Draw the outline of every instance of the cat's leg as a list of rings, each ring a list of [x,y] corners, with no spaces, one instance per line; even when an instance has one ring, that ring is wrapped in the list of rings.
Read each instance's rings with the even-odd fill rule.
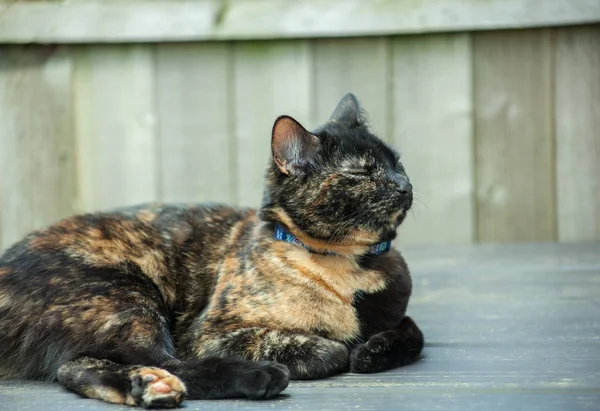
[[[409,364],[419,359],[424,345],[424,338],[421,331],[411,318],[405,316],[406,311],[412,290],[412,282],[408,268],[402,256],[396,250],[392,250],[388,253],[380,256],[365,259],[362,263],[364,267],[386,273],[387,277],[386,288],[374,294],[364,294],[355,300],[355,306],[361,325],[361,332],[364,343],[354,347],[351,353],[350,371],[364,373],[377,372]]]
[[[366,343],[357,346],[351,351],[350,366],[350,371],[357,373],[369,373],[378,372],[410,364],[419,359],[424,343],[424,338],[422,332],[410,317],[406,316],[401,321],[399,325],[393,329],[381,332],[374,335],[369,338]]]
[[[318,379],[348,371],[348,349],[344,344],[317,336],[262,328],[246,328],[223,334],[212,333],[204,334],[194,347],[196,355],[201,358],[208,357],[235,357],[255,361],[273,361],[286,366],[289,370],[291,379]]]
[[[112,403],[149,408],[175,408],[185,399],[214,399],[247,397],[251,399],[266,399],[277,395],[287,387],[289,379],[288,370],[282,365],[271,363],[259,363],[241,360],[216,358],[185,362],[176,360],[171,360],[162,364],[158,367],[138,365],[125,365],[106,360],[102,360],[89,357],[81,357],[63,364],[58,371],[58,380],[64,387],[85,397],[97,399]]]
[[[41,376],[58,379],[67,388],[89,397],[128,404],[175,406],[183,399],[184,386],[198,398],[214,398],[241,397],[262,398],[275,395],[287,386],[288,376],[283,368],[274,364],[256,364],[249,362],[200,362],[184,365],[177,361],[176,352],[170,331],[170,315],[156,286],[142,274],[137,276],[133,266],[126,273],[118,269],[105,268],[94,271],[91,267],[85,267],[73,281],[66,274],[61,277],[65,287],[54,287],[54,303],[42,313],[30,317],[30,323],[20,336],[16,350],[19,355],[30,355],[32,359],[20,357],[12,367],[24,370],[19,374],[24,377]],[[164,366],[175,367],[182,375],[173,376]]]
[[[56,374],[59,382],[67,388],[89,398],[95,398],[110,402],[148,407],[176,407],[188,393],[187,398],[194,399],[238,398],[263,399],[275,396],[287,387],[290,377],[285,367],[272,363],[259,363],[248,361],[220,359],[206,359],[188,362],[178,361],[173,355],[168,331],[161,327],[160,321],[151,321],[152,316],[144,317],[143,313],[132,309],[127,313],[118,313],[124,317],[123,324],[130,324],[128,333],[114,334],[104,334],[96,328],[96,343],[87,345],[87,356],[70,355],[76,359],[62,363]],[[135,318],[124,319],[133,314]]]
[[[82,357],[67,362],[58,369],[58,380],[64,387],[85,397],[96,399],[112,403],[134,406],[171,408],[176,407],[181,403],[186,395],[186,388],[183,382],[177,377],[158,367],[123,365],[107,360],[102,360],[89,357]]]
[[[245,360],[221,358],[208,358],[192,361],[168,361],[160,366],[182,379],[187,387],[187,398],[194,400],[203,399],[238,398],[245,397],[252,399],[266,399],[274,397],[286,388],[289,382],[289,371],[285,366],[271,362],[254,362]]]

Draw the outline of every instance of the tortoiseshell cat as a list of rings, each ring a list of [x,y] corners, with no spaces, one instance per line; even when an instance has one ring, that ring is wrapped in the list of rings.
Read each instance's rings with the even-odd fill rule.
[[[265,195],[259,211],[211,204],[185,206],[152,204],[72,217],[29,235],[0,256],[0,375],[7,377],[57,379],[63,386],[83,396],[121,404],[149,407],[175,407],[186,397],[196,399],[243,397],[254,399],[271,398],[286,388],[289,379],[316,379],[347,371],[365,373],[385,370],[415,361],[423,348],[423,333],[405,313],[411,291],[411,279],[405,261],[390,244],[412,203],[412,188],[396,153],[368,130],[356,97],[349,93],[342,99],[329,121],[311,133],[289,116],[278,117],[272,131],[272,155],[266,173]]]

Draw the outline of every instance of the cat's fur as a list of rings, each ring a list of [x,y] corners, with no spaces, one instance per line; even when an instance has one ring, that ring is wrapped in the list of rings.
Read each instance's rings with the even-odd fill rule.
[[[71,217],[27,236],[0,256],[0,376],[53,379],[81,395],[110,402],[147,406],[177,406],[185,396],[192,399],[238,397],[269,398],[285,389],[289,379],[321,378],[345,371],[376,372],[416,361],[423,346],[423,334],[405,312],[411,292],[411,280],[405,261],[395,249],[378,256],[366,253],[372,244],[393,239],[412,202],[412,189],[396,153],[368,130],[356,98],[350,94],[344,97],[328,122],[311,133],[290,117],[282,116],[273,125],[272,154],[267,170],[264,200],[259,211],[218,205],[170,205],[154,204]],[[274,222],[283,226],[312,250],[274,238]]]

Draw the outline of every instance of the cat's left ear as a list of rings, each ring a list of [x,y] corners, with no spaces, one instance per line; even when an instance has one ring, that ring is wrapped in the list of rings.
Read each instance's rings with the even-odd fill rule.
[[[272,153],[274,162],[280,171],[285,174],[292,174],[305,168],[313,163],[315,155],[320,144],[319,138],[306,130],[301,124],[291,117],[287,116],[281,116],[275,121],[272,132]]]

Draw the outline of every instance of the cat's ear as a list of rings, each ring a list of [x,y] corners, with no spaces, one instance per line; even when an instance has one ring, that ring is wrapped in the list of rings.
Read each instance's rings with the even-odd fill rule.
[[[330,117],[329,121],[336,122],[352,127],[360,125],[362,122],[362,118],[361,109],[358,101],[354,94],[348,93],[343,97]]]
[[[285,174],[293,174],[297,171],[301,170],[313,163],[315,155],[320,143],[319,138],[309,132],[299,123],[291,117],[287,116],[280,116],[275,121],[272,132],[272,153],[274,162],[281,172]]]

